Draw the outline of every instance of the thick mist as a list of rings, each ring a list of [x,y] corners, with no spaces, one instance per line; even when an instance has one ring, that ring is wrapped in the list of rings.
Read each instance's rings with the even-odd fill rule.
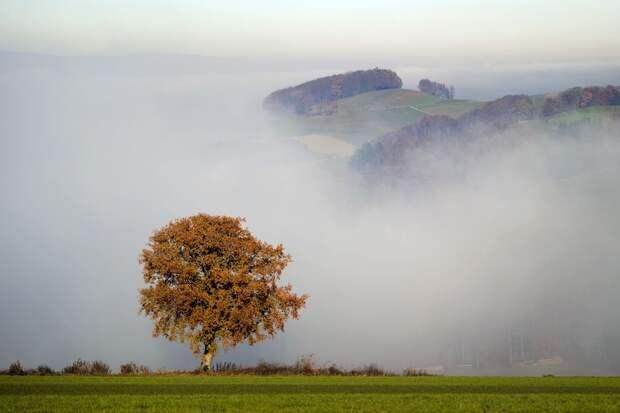
[[[253,347],[245,346],[218,355],[218,359],[250,363],[261,359],[288,362],[303,354],[315,354],[319,361],[354,366],[375,362],[393,370],[442,364],[456,351],[465,359],[465,344],[492,345],[526,322],[554,331],[588,354],[605,352],[604,345],[620,335],[619,277],[620,193],[616,183],[620,166],[620,141],[616,131],[605,131],[592,136],[550,136],[542,134],[477,142],[466,149],[440,148],[417,155],[410,161],[421,185],[372,189],[345,161],[313,155],[292,138],[275,133],[277,120],[261,109],[261,101],[271,90],[351,68],[276,69],[258,65],[247,68],[237,62],[218,62],[200,67],[165,57],[165,66],[131,62],[131,58],[116,58],[87,64],[55,58],[53,64],[17,62],[6,57],[0,69],[0,189],[2,194],[0,252],[0,366],[18,359],[28,366],[46,362],[59,369],[75,358],[102,359],[114,366],[132,360],[158,368],[193,368],[197,363],[184,345],[151,338],[151,321],[138,314],[137,291],[142,283],[137,257],[152,230],[178,217],[199,212],[243,216],[254,235],[271,243],[283,243],[294,259],[282,279],[311,297],[299,320],[288,322],[286,333]],[[526,93],[543,93],[555,87],[544,88],[539,75],[524,75],[512,81]],[[571,367],[570,373],[618,373],[618,365],[585,362]],[[471,96],[491,98],[504,92],[506,85],[489,83]],[[443,70],[454,79],[463,79],[463,90],[476,89],[461,69]],[[405,87],[415,87],[414,72],[409,72]]]

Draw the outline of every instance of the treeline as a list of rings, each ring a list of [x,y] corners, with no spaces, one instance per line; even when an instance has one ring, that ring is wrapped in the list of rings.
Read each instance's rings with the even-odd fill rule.
[[[278,375],[336,376],[429,376],[433,375],[425,370],[409,368],[400,373],[389,371],[373,363],[360,367],[345,369],[333,364],[318,366],[312,356],[302,356],[295,363],[291,365],[261,361],[255,366],[248,367],[229,362],[216,363],[212,371],[206,374],[221,375],[257,375],[261,376]],[[68,375],[91,376],[128,375],[137,375],[146,376],[150,375],[205,374],[204,370],[199,369],[187,371],[183,370],[165,370],[161,369],[153,370],[146,366],[131,362],[120,365],[119,373],[113,373],[109,365],[100,360],[90,361],[79,359],[60,370],[55,370],[47,365],[40,365],[35,368],[24,368],[19,361],[12,363],[8,369],[0,370],[0,375],[25,376],[53,376]]]
[[[546,97],[542,106],[541,111],[541,116],[551,116],[558,113],[578,109],[594,106],[615,106],[620,105],[620,87],[609,85],[605,86],[575,87],[564,91],[557,94]]]

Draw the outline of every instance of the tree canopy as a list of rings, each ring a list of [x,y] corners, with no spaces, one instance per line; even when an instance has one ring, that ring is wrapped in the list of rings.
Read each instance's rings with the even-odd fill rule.
[[[140,307],[142,312],[155,321],[153,335],[188,343],[193,353],[197,355],[202,354],[203,369],[209,369],[218,346],[226,348],[244,342],[252,344],[273,336],[284,329],[285,322],[289,317],[298,318],[299,310],[304,307],[307,296],[293,294],[291,285],[277,286],[278,281],[291,258],[284,250],[282,245],[273,246],[257,239],[242,225],[244,218],[199,214],[194,216],[178,219],[153,233],[147,246],[140,255],[139,260],[143,267],[143,276],[147,287],[140,290]]]
[[[422,92],[441,97],[448,99],[454,99],[455,91],[454,85],[448,87],[442,83],[434,82],[428,79],[423,79],[419,81],[418,88]]]

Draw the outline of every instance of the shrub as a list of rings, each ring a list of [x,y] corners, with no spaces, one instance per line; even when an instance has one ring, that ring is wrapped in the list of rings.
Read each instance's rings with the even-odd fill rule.
[[[136,374],[137,366],[134,362],[128,362],[130,363],[122,364],[120,366],[120,373],[123,375],[129,375]]]
[[[214,369],[213,371],[219,373],[234,373],[239,372],[240,368],[236,363],[228,362],[221,362],[215,364]]]
[[[250,368],[244,369],[247,373],[260,375],[264,375],[291,374],[291,371],[295,371],[292,367],[281,364],[267,362],[261,359],[254,368]]]
[[[144,365],[138,365],[138,374],[144,375],[148,375],[151,374],[151,370],[148,366]]]
[[[295,365],[295,369],[298,374],[311,375],[316,374],[316,364],[313,353],[309,355],[302,355],[297,361]]]
[[[34,370],[34,374],[42,376],[55,375],[58,373],[55,371],[47,365],[40,365]]]
[[[373,363],[370,364],[363,367],[351,370],[350,375],[372,376],[383,376],[387,374],[384,369]]]
[[[334,365],[336,364],[332,364],[327,367],[320,368],[318,372],[319,375],[326,375],[337,376],[346,375],[349,373]]]
[[[109,375],[111,374],[111,370],[109,366],[110,365],[108,365],[102,361],[98,360],[91,362],[90,369],[90,374],[93,375]]]
[[[19,360],[9,365],[8,374],[11,375],[25,375],[26,373],[23,368]]]
[[[66,366],[63,370],[63,374],[84,375],[89,375],[89,363],[86,361],[81,359],[77,359],[70,365]]]
[[[431,374],[427,371],[423,369],[422,369],[408,368],[410,369],[405,369],[403,373],[404,376],[430,376],[433,374]]]
[[[139,365],[132,361],[128,363],[120,365],[120,373],[124,375],[147,375],[151,374],[150,368],[144,365]]]
[[[63,374],[84,375],[109,375],[111,372],[110,368],[107,364],[102,361],[97,360],[92,362],[90,362],[80,359],[78,359],[71,364],[63,369]]]

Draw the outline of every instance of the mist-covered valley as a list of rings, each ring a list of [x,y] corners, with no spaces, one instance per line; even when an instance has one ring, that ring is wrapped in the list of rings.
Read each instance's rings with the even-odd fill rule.
[[[311,297],[299,320],[288,322],[286,332],[269,341],[218,354],[218,359],[250,364],[260,359],[289,362],[304,354],[315,354],[319,362],[353,366],[374,362],[396,371],[411,367],[459,365],[461,375],[479,366],[485,373],[526,374],[552,368],[568,374],[619,374],[620,312],[619,190],[620,138],[616,127],[583,128],[573,134],[532,128],[524,135],[510,131],[496,139],[483,136],[467,145],[439,144],[410,156],[407,182],[370,182],[344,158],[315,154],[279,128],[276,116],[262,109],[262,100],[273,90],[351,68],[338,63],[313,65],[226,61],[171,56],[149,57],[71,58],[1,54],[0,59],[0,187],[2,194],[0,257],[2,262],[0,300],[0,365],[19,359],[28,364],[48,363],[58,369],[77,357],[106,360],[114,366],[132,359],[156,368],[193,368],[195,361],[183,345],[151,338],[151,322],[138,314],[137,293],[143,284],[137,258],[152,231],[175,218],[200,212],[246,217],[249,230],[270,243],[282,243],[294,259],[282,279]],[[618,84],[618,65],[605,63],[483,67],[473,76],[474,68],[394,66],[411,89],[420,77],[436,74],[456,85],[460,98],[489,100],[520,91],[534,95],[590,84]],[[508,357],[520,366],[510,371],[496,369],[493,358]],[[547,367],[531,354],[543,346],[544,359],[556,364]]]

